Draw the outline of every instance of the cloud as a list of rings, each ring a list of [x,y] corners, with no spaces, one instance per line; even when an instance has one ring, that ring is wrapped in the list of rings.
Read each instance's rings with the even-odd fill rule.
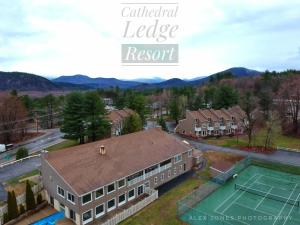
[[[294,51],[299,45],[300,30],[298,27],[300,2],[295,0],[275,0],[271,1],[245,0],[220,0],[202,1],[195,5],[195,0],[180,0],[178,22],[180,26],[178,41],[179,45],[179,67],[124,67],[120,65],[120,45],[125,41],[121,38],[124,27],[124,20],[121,16],[121,1],[102,2],[98,0],[13,0],[0,2],[1,13],[0,18],[0,70],[16,70],[54,76],[65,74],[88,74],[92,76],[110,77],[114,76],[124,79],[143,77],[159,74],[165,78],[175,77],[188,78],[213,73],[234,66],[244,66],[256,69],[284,70],[290,68],[300,69],[299,59],[294,59],[300,55]]]

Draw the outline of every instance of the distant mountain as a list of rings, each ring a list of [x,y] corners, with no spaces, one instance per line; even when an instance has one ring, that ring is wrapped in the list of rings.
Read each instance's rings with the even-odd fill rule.
[[[141,90],[146,89],[164,88],[177,87],[186,86],[184,85],[189,85],[189,82],[182,80],[178,78],[173,78],[159,83],[149,84],[145,84],[139,85],[133,88]]]
[[[88,76],[84,75],[75,75],[71,76],[61,76],[52,80],[53,82],[58,83],[65,82],[63,83],[82,84],[89,86],[93,88],[106,88],[113,87],[117,86],[121,88],[129,88],[142,84],[141,82],[131,81],[127,81],[119,80],[115,78],[100,78],[102,77],[96,78],[92,78]]]
[[[159,77],[155,77],[151,78],[146,78],[134,79],[130,81],[134,81],[148,84],[159,83],[164,81],[166,80]]]
[[[206,82],[210,79],[211,76],[216,76],[217,74],[221,74],[230,72],[233,76],[238,78],[245,77],[251,77],[258,76],[262,73],[261,72],[241,67],[236,67],[228,69],[227,70],[216,73],[209,76],[204,77],[200,77],[189,80],[183,80],[176,78],[175,78],[158,83],[152,84],[145,84],[134,87],[137,89],[150,89],[161,88],[178,87],[182,86],[191,85],[195,86],[196,85],[200,85]]]
[[[234,67],[229,69],[228,69],[211,75],[203,78],[203,77],[198,78],[200,79],[194,79],[191,81],[190,82],[191,85],[199,85],[206,82],[211,78],[209,77],[215,76],[218,74],[231,73],[234,77],[238,78],[245,77],[253,77],[261,75],[261,72],[255,70],[249,69],[242,67]]]
[[[89,88],[90,87],[79,85],[74,85],[66,83],[62,83],[58,84],[52,82],[44,77],[33,74],[20,72],[4,72],[0,71],[0,90],[2,91],[11,90],[16,89],[14,90],[25,91],[45,91],[68,90],[80,90]]]

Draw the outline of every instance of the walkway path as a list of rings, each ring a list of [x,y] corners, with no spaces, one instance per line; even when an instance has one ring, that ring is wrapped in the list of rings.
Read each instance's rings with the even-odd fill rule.
[[[203,151],[211,150],[225,152],[232,153],[240,155],[247,156],[257,159],[265,160],[269,161],[282,163],[291,165],[300,166],[300,153],[295,152],[291,152],[280,150],[278,150],[274,153],[269,155],[257,153],[248,152],[233,148],[223,147],[212,145],[206,144],[199,141],[192,140],[183,138],[176,135],[179,138],[185,140],[190,143],[194,147]]]

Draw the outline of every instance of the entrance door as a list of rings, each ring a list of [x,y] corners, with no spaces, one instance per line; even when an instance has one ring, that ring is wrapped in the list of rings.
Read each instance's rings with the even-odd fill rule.
[[[74,222],[76,220],[75,213],[71,208],[70,211],[70,220],[71,218]]]

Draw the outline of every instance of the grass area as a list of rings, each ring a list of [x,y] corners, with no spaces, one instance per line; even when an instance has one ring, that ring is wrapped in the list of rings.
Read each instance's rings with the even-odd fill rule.
[[[30,185],[33,186],[39,181],[37,181],[38,177],[37,176],[35,176],[39,174],[39,170],[34,170],[32,171],[27,173],[20,176],[14,178],[6,182],[6,184],[5,189],[8,191],[14,191],[16,195],[20,195],[24,193],[25,193],[26,187],[26,182],[24,182],[28,179]]]
[[[39,174],[39,170],[33,170],[33,171],[26,173],[20,176],[14,178],[6,182],[7,184],[11,185],[19,183],[19,181],[29,177],[31,177]]]
[[[279,163],[274,163],[265,161],[257,160],[253,160],[252,163],[254,165],[270,169],[282,172],[290,173],[293,174],[300,175],[300,167],[287,165]]]
[[[300,149],[300,139],[296,137],[287,136],[282,134],[281,131],[280,127],[276,127],[274,130],[272,141],[274,147],[278,146],[288,148],[296,149]],[[248,142],[248,139],[246,135],[245,135],[238,137],[238,141],[236,137],[228,137],[214,138],[210,138],[206,139],[206,143],[220,146],[225,147],[236,147],[247,146]],[[264,146],[265,141],[267,132],[266,129],[260,129],[256,134],[252,143],[256,146]]]
[[[50,152],[52,151],[56,151],[66,148],[71,147],[79,144],[78,143],[76,140],[71,140],[67,139],[62,142],[55,145],[51,146],[45,149]]]
[[[176,202],[183,197],[194,190],[194,189],[198,187],[204,182],[200,180],[195,178],[188,178],[187,180],[158,198],[157,200],[133,216],[124,221],[119,224],[124,225],[150,225],[148,224],[155,225],[182,225],[186,224],[178,219],[176,213]]]

